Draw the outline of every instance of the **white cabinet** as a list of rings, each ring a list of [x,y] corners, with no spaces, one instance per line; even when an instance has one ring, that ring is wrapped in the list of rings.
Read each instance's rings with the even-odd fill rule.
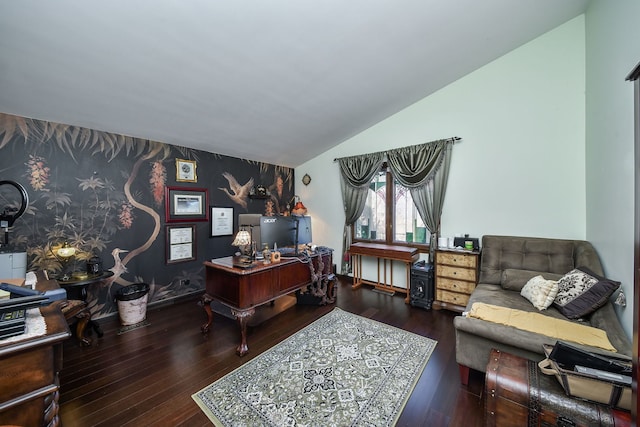
[[[16,252],[14,253],[0,253],[0,279],[7,278],[25,278],[27,261],[26,252]]]

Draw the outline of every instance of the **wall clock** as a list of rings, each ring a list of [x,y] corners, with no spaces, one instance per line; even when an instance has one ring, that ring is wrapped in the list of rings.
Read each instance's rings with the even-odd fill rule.
[[[196,169],[196,162],[188,160],[180,159],[176,159],[176,181],[181,182],[197,182]]]
[[[302,179],[302,181],[304,185],[308,185],[311,181],[311,177],[307,174],[305,174]]]

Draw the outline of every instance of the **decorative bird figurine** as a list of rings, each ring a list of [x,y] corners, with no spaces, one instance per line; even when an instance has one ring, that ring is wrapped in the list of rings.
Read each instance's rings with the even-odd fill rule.
[[[231,192],[226,188],[218,188],[227,194],[230,199],[247,210],[247,204],[248,196],[250,191],[253,186],[254,182],[253,178],[250,178],[244,185],[240,185],[237,181],[234,176],[227,172],[221,174],[227,179]]]

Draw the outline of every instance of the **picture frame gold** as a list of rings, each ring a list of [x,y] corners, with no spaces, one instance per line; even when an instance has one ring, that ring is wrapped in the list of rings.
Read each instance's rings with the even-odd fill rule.
[[[196,169],[197,166],[196,161],[181,159],[176,159],[176,182],[197,182],[197,178]]]

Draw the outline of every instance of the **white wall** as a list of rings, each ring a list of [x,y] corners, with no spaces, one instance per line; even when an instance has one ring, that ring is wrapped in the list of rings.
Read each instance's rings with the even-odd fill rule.
[[[622,282],[622,288],[627,296],[627,308],[617,310],[626,331],[631,337],[633,320],[634,190],[634,115],[633,84],[624,80],[640,60],[640,27],[637,22],[640,15],[640,3],[636,0],[619,0],[614,2],[602,1],[592,1],[586,15],[586,154],[587,176],[587,237],[595,246],[603,261],[606,274],[611,278]]]
[[[344,221],[338,167],[333,158],[411,145],[459,135],[463,140],[454,145],[452,165],[442,220],[442,235],[465,233],[479,237],[485,234],[519,235],[584,239],[586,226],[585,203],[585,183],[584,16],[580,16],[483,67],[297,168],[296,177],[302,177],[306,172],[313,178],[310,186],[296,185],[296,189],[313,217],[314,243],[335,248],[334,259],[339,265]],[[394,278],[403,278],[402,273],[394,273]]]

